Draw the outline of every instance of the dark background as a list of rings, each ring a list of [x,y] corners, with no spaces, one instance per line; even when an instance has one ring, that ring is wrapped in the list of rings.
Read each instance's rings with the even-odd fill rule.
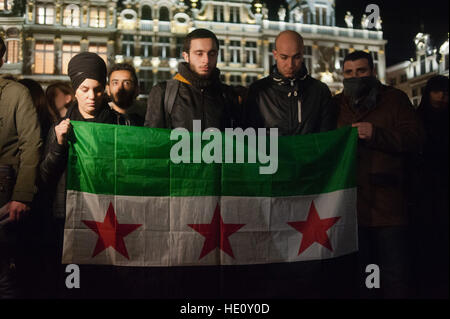
[[[449,22],[449,0],[430,0],[422,1],[412,0],[335,0],[335,5],[336,25],[340,27],[347,27],[344,21],[345,11],[350,11],[354,17],[353,23],[355,28],[361,29],[360,21],[367,5],[372,3],[379,5],[382,24],[383,38],[387,40],[386,49],[386,60],[387,66],[415,57],[415,52],[414,37],[419,32],[429,33],[431,36],[431,43],[439,49],[440,45],[448,38]],[[264,0],[269,10],[269,16],[271,20],[278,20],[277,12],[280,5],[287,3],[282,0]]]

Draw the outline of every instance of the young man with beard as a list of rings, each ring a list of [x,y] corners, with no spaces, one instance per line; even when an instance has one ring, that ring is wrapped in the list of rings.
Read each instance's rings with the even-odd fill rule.
[[[202,131],[206,128],[213,127],[222,131],[226,128],[235,126],[239,119],[238,98],[232,88],[220,82],[220,70],[216,68],[219,50],[219,41],[214,33],[205,29],[196,29],[185,37],[182,56],[186,62],[179,63],[178,72],[172,80],[160,83],[152,88],[149,95],[145,122],[145,126],[161,128],[185,128],[189,131],[193,131],[193,120],[201,120],[201,127]]]
[[[343,66],[344,88],[343,92],[335,97],[339,111],[337,123],[338,127],[349,125],[357,128],[359,140],[357,155],[357,210],[359,235],[360,291],[361,297],[406,298],[408,293],[408,273],[409,263],[407,233],[408,214],[407,214],[405,162],[410,155],[421,150],[423,129],[412,107],[408,96],[400,90],[381,84],[376,77],[373,60],[370,54],[362,51],[354,51],[345,57]],[[379,265],[381,289],[368,289],[365,284],[366,276],[365,267],[370,264]]]
[[[111,101],[109,103],[112,110],[119,115],[120,120],[124,122],[119,124],[141,126],[144,124],[145,112],[145,107],[143,108],[137,103],[136,98],[139,93],[138,81],[135,69],[130,65],[126,63],[119,63],[121,64],[116,64],[109,70],[108,79],[108,83],[106,87],[106,91]]]
[[[335,109],[332,105],[331,93],[327,85],[313,78],[309,75],[303,60],[304,45],[302,36],[295,31],[287,30],[280,33],[275,40],[275,48],[273,52],[276,63],[272,68],[270,75],[254,83],[250,86],[247,100],[244,109],[246,126],[257,128],[278,128],[279,135],[299,135],[327,131],[335,128]]]

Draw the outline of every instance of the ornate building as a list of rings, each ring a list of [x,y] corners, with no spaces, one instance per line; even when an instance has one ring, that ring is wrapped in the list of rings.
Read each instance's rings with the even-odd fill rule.
[[[429,78],[439,74],[449,77],[449,39],[440,46],[439,51],[431,46],[430,41],[430,37],[428,34],[418,33],[414,40],[416,47],[416,57],[389,67],[386,72],[387,83],[406,92],[410,98],[413,105],[417,107],[420,103],[423,91]]]
[[[385,75],[385,44],[380,21],[375,30],[368,30],[363,18],[361,30],[353,27],[353,17],[349,11],[345,17],[347,28],[336,27],[334,7],[335,0],[289,0],[287,6],[279,7],[277,21],[269,20],[267,7],[258,0],[226,1],[191,0],[188,6],[183,0],[104,0],[84,1],[62,0],[27,0],[24,7],[17,0],[13,10],[13,0],[0,0],[0,34],[6,41],[8,50],[5,66],[0,71],[38,80],[45,85],[54,80],[67,80],[67,64],[71,57],[79,52],[86,51],[96,52],[109,63],[126,61],[132,63],[139,72],[142,99],[154,84],[170,78],[176,71],[181,55],[184,36],[194,28],[206,28],[216,33],[221,45],[218,64],[224,81],[229,84],[246,86],[255,80],[267,75],[274,62],[272,53],[275,38],[281,30],[296,30],[304,37],[305,49],[304,56],[305,62],[312,76],[325,82],[333,92],[341,89],[342,76],[340,71],[344,56],[351,50],[363,50],[372,53],[379,77],[384,83]]]

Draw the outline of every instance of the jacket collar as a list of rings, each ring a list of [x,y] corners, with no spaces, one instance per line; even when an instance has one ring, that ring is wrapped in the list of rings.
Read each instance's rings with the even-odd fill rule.
[[[280,74],[277,68],[276,63],[272,68],[270,76],[274,82],[278,84],[279,85],[285,85],[294,86],[301,81],[303,81],[307,78],[308,74],[308,71],[304,63],[303,63],[301,68],[294,78],[291,79],[287,78]]]
[[[177,80],[188,84],[201,89],[209,87],[216,86],[220,83],[220,69],[215,68],[210,77],[206,78],[202,78],[192,71],[190,69],[188,63],[184,62],[179,64],[178,71],[179,76],[178,76]]]

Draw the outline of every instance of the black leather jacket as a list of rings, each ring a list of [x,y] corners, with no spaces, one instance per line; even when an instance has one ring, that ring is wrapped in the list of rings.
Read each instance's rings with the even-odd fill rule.
[[[219,77],[220,71],[216,68],[210,79],[202,79],[197,76],[191,71],[186,62],[179,65],[178,73],[175,78],[180,82],[174,104],[169,114],[165,111],[164,102],[166,87],[166,82],[160,83],[152,88],[149,94],[146,116],[144,126],[160,128],[167,128],[171,129],[180,127],[192,132],[193,124],[193,120],[201,120],[201,130],[212,127],[222,131],[226,128],[234,127],[238,121],[240,110],[238,96],[231,87],[221,83]]]
[[[278,135],[296,135],[321,132],[331,130],[336,128],[336,109],[334,106],[329,88],[323,83],[309,76],[305,66],[304,66],[296,77],[292,79],[285,78],[279,74],[275,65],[272,72],[269,76],[254,83],[250,86],[248,97],[244,107],[244,121],[246,127],[261,128],[278,128]]]
[[[64,218],[65,214],[65,179],[67,165],[68,153],[68,145],[59,145],[56,138],[55,127],[63,120],[68,118],[72,120],[81,121],[87,121],[110,124],[117,124],[123,122],[120,118],[120,114],[112,111],[110,107],[107,105],[105,100],[101,111],[95,118],[87,120],[83,118],[79,112],[76,102],[70,106],[64,118],[52,125],[49,131],[45,145],[43,159],[40,165],[39,174],[39,190],[46,192],[46,197],[51,199],[53,203],[52,208],[54,217]]]

